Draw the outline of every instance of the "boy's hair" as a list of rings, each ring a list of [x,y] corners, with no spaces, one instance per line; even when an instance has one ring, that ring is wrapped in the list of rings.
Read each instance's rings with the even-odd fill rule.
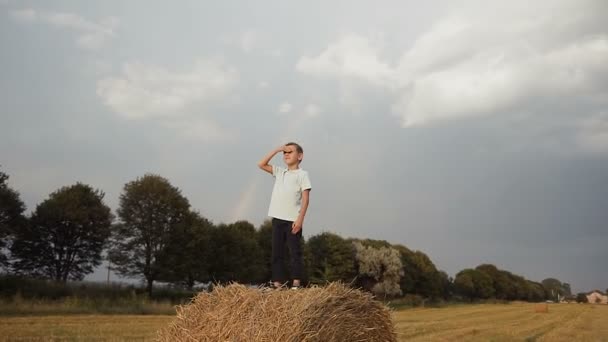
[[[303,153],[303,149],[298,143],[294,142],[288,142],[288,143],[284,145],[287,146],[295,146],[298,153]]]

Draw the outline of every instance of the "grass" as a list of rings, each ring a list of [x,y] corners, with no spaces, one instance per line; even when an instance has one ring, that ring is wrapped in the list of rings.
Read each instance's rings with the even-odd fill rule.
[[[491,304],[450,306],[443,308],[420,308],[394,311],[393,318],[400,340],[408,341],[608,341],[608,305],[556,304],[549,305],[549,313],[534,313],[535,304],[521,303]],[[122,341],[144,341],[153,340],[157,330],[165,326],[174,318],[170,315],[73,315],[66,315],[0,317],[0,341]]]
[[[197,292],[193,290],[185,290],[176,288],[162,287],[155,288],[150,297],[144,287],[117,283],[110,284],[89,282],[72,282],[62,283],[49,280],[37,279],[8,275],[0,275],[0,316],[31,315],[103,314],[160,315],[170,315],[175,314],[174,305],[187,303]]]
[[[0,317],[0,341],[147,341],[154,339],[156,330],[166,325],[172,320],[174,316],[160,315],[65,315],[55,316],[31,317]]]
[[[145,297],[119,298],[120,299],[76,297],[68,297],[61,300],[39,299],[24,299],[18,296],[8,299],[0,299],[0,316],[49,315],[90,314],[120,314],[143,315],[171,315],[175,314],[175,305],[170,301],[166,300],[158,301],[150,300]]]

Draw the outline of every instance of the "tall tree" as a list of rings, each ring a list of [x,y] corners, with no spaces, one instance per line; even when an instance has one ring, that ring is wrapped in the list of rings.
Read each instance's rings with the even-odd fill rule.
[[[445,277],[436,267],[429,257],[424,253],[420,251],[413,251],[402,245],[395,245],[392,247],[399,251],[404,271],[404,274],[401,280],[401,288],[404,293],[414,293],[426,297],[436,297],[443,296],[446,290]]]
[[[338,235],[329,232],[326,232],[310,237],[307,242],[307,246],[310,259],[310,281],[317,283],[322,283],[334,281],[342,281],[348,283],[352,282],[356,275],[354,252],[354,248],[351,241],[344,239]]]
[[[579,303],[588,303],[588,298],[586,294],[584,293],[578,293],[576,297],[576,301]]]
[[[492,278],[484,272],[476,269],[464,269],[457,274],[455,279],[454,284],[458,293],[471,299],[477,298],[484,299],[492,297],[494,294],[494,289],[492,285]]]
[[[352,242],[355,250],[356,266],[358,274],[358,282],[365,288],[380,296],[394,296],[401,295],[400,280],[403,273],[403,267],[401,261],[399,252],[393,248],[387,247],[374,248],[370,246],[365,246],[359,242]]]
[[[272,248],[272,220],[265,220],[259,228],[257,232],[258,240],[258,244],[261,252],[262,264],[262,271],[261,276],[263,280],[270,280],[272,276],[271,266]],[[305,253],[306,255],[306,248]]]
[[[159,267],[161,271],[158,280],[184,285],[190,289],[194,286],[196,282],[208,282],[210,279],[210,270],[213,257],[211,238],[214,227],[211,222],[196,212],[190,212],[182,223],[177,224],[173,232],[169,235],[166,247],[161,251],[159,259]]]
[[[263,254],[258,243],[258,236],[254,226],[250,223],[246,221],[238,221],[231,224],[220,224],[214,231],[213,238],[213,247],[214,259],[212,269],[212,273],[214,280],[224,282],[231,281],[235,281],[243,283],[255,283],[264,282],[265,277]]]
[[[527,299],[528,301],[537,302],[545,300],[545,293],[543,285],[541,283],[530,281],[528,279],[527,283],[528,281],[529,294]]]
[[[550,299],[557,301],[559,297],[564,295],[564,289],[562,284],[561,281],[555,278],[546,278],[541,282],[550,295]]]
[[[102,262],[101,254],[109,236],[112,217],[110,208],[103,203],[104,193],[80,182],[71,186],[64,187],[51,194],[48,199],[39,204],[31,218],[30,223],[15,232],[15,240],[11,247],[11,253],[15,260],[12,266],[17,272],[42,277],[49,278],[59,281],[80,280]]]
[[[25,211],[25,205],[21,200],[18,192],[8,186],[8,175],[0,171],[0,268],[8,267],[8,257],[5,253],[10,246],[9,241],[13,232],[25,223],[25,218],[22,213]]]
[[[475,284],[473,278],[472,271],[474,271],[470,269],[466,269],[459,272],[456,276],[454,280],[454,286],[456,293],[471,300],[475,298],[476,294],[475,289]]]
[[[109,259],[114,265],[114,269],[118,274],[128,277],[139,277],[146,280],[148,295],[152,294],[153,283],[165,271],[161,268],[168,264],[161,259],[168,256],[164,250],[170,242],[170,237],[184,222],[189,214],[190,205],[179,189],[170,184],[168,180],[158,175],[148,174],[126,184],[120,196],[118,214],[120,221],[115,227],[112,238],[112,247],[109,252]]]

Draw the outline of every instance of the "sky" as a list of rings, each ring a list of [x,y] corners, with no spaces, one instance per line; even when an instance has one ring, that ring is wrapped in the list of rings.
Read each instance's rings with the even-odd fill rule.
[[[124,184],[148,173],[160,174],[180,189],[193,208],[215,223],[247,220],[259,226],[266,218],[273,178],[256,167],[257,162],[271,150],[288,141],[298,141],[306,152],[301,167],[309,172],[313,188],[304,227],[305,238],[328,230],[346,237],[381,239],[427,253],[438,267],[451,275],[486,262],[536,281],[552,276],[572,285],[574,292],[608,288],[608,26],[608,2],[602,0],[476,1],[263,1],[58,1],[0,0],[0,165],[30,211],[60,187],[81,181],[105,192],[105,203],[115,210]],[[106,280],[102,267],[86,279]]]

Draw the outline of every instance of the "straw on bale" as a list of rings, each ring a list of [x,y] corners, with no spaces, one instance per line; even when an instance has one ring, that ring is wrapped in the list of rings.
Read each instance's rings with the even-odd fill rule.
[[[268,290],[252,288],[237,284],[226,286],[216,286],[212,292],[200,292],[189,305],[177,307],[177,318],[167,327],[159,331],[157,341],[229,341],[321,341],[325,342],[338,341],[397,341],[389,309],[380,302],[374,300],[370,294],[336,283],[332,283],[325,287],[315,287],[298,290]]]

